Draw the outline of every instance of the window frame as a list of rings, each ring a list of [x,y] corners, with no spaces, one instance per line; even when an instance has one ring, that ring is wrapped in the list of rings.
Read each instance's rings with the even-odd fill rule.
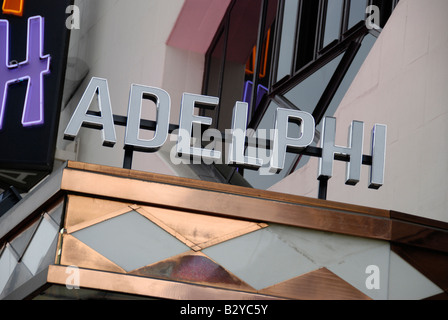
[[[271,63],[269,74],[269,90],[260,103],[257,108],[251,108],[248,124],[248,128],[257,129],[272,102],[284,108],[300,110],[283,95],[295,87],[340,55],[343,54],[342,59],[331,78],[312,114],[317,124],[320,123],[355,58],[362,44],[363,39],[370,33],[377,38],[382,30],[368,29],[364,19],[348,29],[350,14],[350,5],[352,0],[342,0],[343,3],[339,33],[339,37],[323,47],[326,20],[327,0],[319,0],[318,9],[316,32],[314,40],[314,46],[313,59],[297,70],[297,52],[300,44],[299,31],[301,24],[301,18],[300,14],[305,0],[299,0],[298,10],[296,16],[292,60],[290,64],[290,74],[277,80],[281,43],[281,39],[285,6],[287,0],[278,0],[275,24],[274,28]],[[214,39],[206,55],[205,73],[203,88],[203,94],[207,94],[210,72],[210,56],[218,43],[222,35],[224,35],[223,61],[219,81],[219,93],[222,93],[228,41],[228,33],[230,25],[230,15],[237,0],[233,0],[229,7]],[[266,19],[269,0],[261,0],[261,8],[257,42],[256,70],[260,70],[260,58],[262,53],[266,27]],[[258,85],[258,73],[254,71],[254,78],[251,99],[251,107],[256,104],[256,89]],[[242,169],[233,168],[225,174],[228,183],[237,171],[243,176],[244,172]],[[220,105],[217,109],[218,118],[214,117],[215,126],[218,126]],[[392,11],[400,0],[391,0]],[[313,154],[313,150],[296,155],[298,159],[308,153]],[[366,8],[377,0],[366,0]],[[295,164],[288,171],[287,176],[294,172]],[[319,132],[316,132],[316,137],[319,138]]]

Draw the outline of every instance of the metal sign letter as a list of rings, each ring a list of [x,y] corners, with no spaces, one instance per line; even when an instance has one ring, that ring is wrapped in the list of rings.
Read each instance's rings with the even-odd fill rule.
[[[340,147],[335,145],[336,125],[336,119],[331,117],[326,117],[323,122],[322,143],[322,157],[319,161],[319,179],[324,178],[331,179],[333,172],[333,163],[335,155],[342,156],[348,156],[349,160],[347,164],[346,179],[346,184],[354,186],[360,181],[363,152],[364,128],[364,123],[357,121],[353,121],[350,127],[348,140],[348,148]]]
[[[309,146],[313,142],[315,134],[315,121],[312,115],[306,112],[281,108],[278,108],[276,114],[274,143],[273,150],[273,154],[270,165],[269,172],[275,174],[279,173],[284,168],[287,149],[292,149],[298,151],[302,150]],[[301,134],[299,138],[288,138],[289,126],[290,121],[296,121],[300,126]]]
[[[64,134],[64,138],[68,140],[74,140],[78,134],[81,127],[84,123],[95,128],[102,130],[103,138],[103,146],[113,147],[117,141],[111,105],[108,83],[106,79],[96,78],[92,78],[68,125]],[[98,102],[101,115],[97,116],[87,114],[91,104],[96,94],[98,94]]]
[[[131,88],[128,113],[128,119],[126,128],[125,145],[134,147],[136,151],[147,152],[155,152],[161,148],[165,143],[168,137],[171,103],[170,95],[165,91],[161,89],[133,84]],[[157,125],[154,137],[150,140],[144,140],[139,138],[139,132],[141,119],[142,99],[148,99],[156,103],[157,113]]]

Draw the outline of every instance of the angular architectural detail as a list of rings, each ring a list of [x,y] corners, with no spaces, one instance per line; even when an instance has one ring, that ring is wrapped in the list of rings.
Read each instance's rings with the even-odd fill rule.
[[[420,272],[438,286],[445,291],[448,291],[448,254],[436,251],[432,251],[420,249],[420,248],[403,245],[394,245],[391,246],[391,250]]]
[[[193,250],[198,251],[217,244],[243,235],[267,227],[267,224],[231,219],[189,213],[178,211],[163,209],[155,207],[142,207],[135,210],[162,228],[192,248]]]
[[[229,272],[202,253],[189,252],[157,263],[131,272],[132,274],[155,278],[167,279],[168,280],[190,282],[205,285],[227,288],[235,290],[250,291],[255,292],[254,288],[245,283],[234,275]]]
[[[391,251],[389,272],[388,295],[388,300],[420,300],[429,298],[443,293],[444,291],[412,266],[393,252]]]
[[[128,212],[97,223],[91,226],[72,233],[73,236],[118,265],[128,272],[173,256],[189,250],[190,249],[169,234],[135,211]]]
[[[13,236],[11,241],[6,243],[0,255],[0,271],[2,275],[0,282],[0,300],[6,297],[12,292],[43,272],[51,264],[55,263],[58,241],[58,233],[61,220],[62,202],[57,201],[56,205],[53,203],[47,207],[49,213],[42,214],[32,220],[31,224],[27,224],[18,233]]]
[[[74,195],[70,195],[68,198],[67,210],[70,211],[66,218],[66,228],[71,228],[77,225],[82,224],[89,224],[89,222],[100,218],[112,213],[118,212],[122,210],[130,211],[129,207],[131,204],[115,201],[85,197]]]
[[[1,241],[0,271],[4,278],[0,282],[1,298],[30,298],[33,292],[51,295],[56,290],[38,291],[56,285],[65,287],[69,271],[78,271],[80,288],[171,299],[373,299],[443,299],[446,289],[444,242],[448,235],[448,229],[443,225],[411,216],[388,211],[252,190],[107,167],[70,162],[30,197],[19,204],[16,213],[31,223],[18,224],[11,229],[5,228],[18,218],[10,212],[0,218],[0,236]],[[439,244],[430,241],[415,243],[415,237],[397,237],[393,230],[403,230],[410,223],[424,234],[431,234],[440,240]],[[347,221],[370,224],[380,229],[347,227]],[[41,201],[38,207],[46,210],[36,212],[28,201]],[[255,209],[259,214],[259,222],[252,222]],[[166,196],[155,196],[162,189]],[[176,196],[183,195],[181,202]]]
[[[60,264],[70,266],[76,266],[80,268],[93,269],[100,269],[106,271],[118,273],[125,273],[125,270],[117,265],[74,237],[70,235],[64,235],[63,238]]]
[[[306,256],[280,239],[277,235],[271,232],[269,227],[214,246],[203,250],[205,254],[247,283],[258,290],[319,268],[318,266]]]
[[[281,283],[271,286],[260,291],[260,293],[278,296],[276,295],[298,300],[371,300],[371,298],[361,292],[325,268],[320,269]]]

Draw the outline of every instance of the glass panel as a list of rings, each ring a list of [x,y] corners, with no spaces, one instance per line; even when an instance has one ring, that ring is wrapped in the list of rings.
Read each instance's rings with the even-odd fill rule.
[[[220,106],[218,130],[223,131],[231,127],[232,110],[236,102],[243,100],[246,77],[246,68],[248,60],[254,52],[254,47],[257,45],[258,31],[261,7],[261,0],[254,0],[252,1],[236,1],[230,16],[227,47],[224,76]]]
[[[296,71],[300,70],[304,66],[308,63],[314,60],[314,57],[316,49],[316,34],[318,25],[319,9],[319,1],[313,0],[303,0],[300,15],[299,43],[299,47],[297,51],[296,64]]]
[[[358,52],[354,60],[350,66],[344,78],[331,102],[324,115],[324,117],[330,117],[334,115],[341,102],[359,71],[366,58],[374,44],[377,38],[370,34],[368,34],[363,40],[361,47]],[[309,160],[309,157],[303,157],[299,162],[295,170],[296,172],[306,165]],[[322,132],[322,121],[316,125],[316,132]],[[314,142],[313,146],[318,146]]]
[[[342,13],[344,0],[327,0],[327,7],[325,23],[325,31],[324,35],[323,48],[329,44],[333,41],[339,39],[341,24]]]
[[[41,264],[58,233],[58,227],[52,219],[48,215],[44,215],[38,228],[36,232],[25,253],[22,261],[26,265],[33,275],[37,273]],[[54,251],[54,256],[56,253]]]
[[[207,81],[206,94],[209,96],[218,97],[220,96],[221,74],[222,76],[221,69],[223,64],[224,58],[224,44],[225,40],[224,36],[224,32],[222,31],[216,44],[214,48],[207,58],[209,59],[208,66],[208,77]],[[205,108],[201,110],[203,116],[209,117],[215,119],[218,111]],[[212,122],[212,128],[217,126],[216,120]]]
[[[221,69],[224,62],[224,31],[222,31],[213,49],[207,58],[209,59],[207,67],[208,76],[206,89],[205,92],[208,96],[219,97],[220,93],[221,79]],[[214,119],[212,125],[213,129],[217,127],[216,118],[217,113],[216,109],[212,110],[208,108],[203,108],[200,115]]]
[[[324,66],[284,95],[292,103],[299,109],[312,114],[328,84],[340,62],[343,56],[342,54]]]
[[[202,252],[257,290],[273,285],[319,268],[319,267],[277,236],[267,228],[214,246],[203,250]]]
[[[62,221],[63,210],[64,206],[64,202],[63,202],[59,204],[59,205],[49,212],[48,213],[48,214],[56,224],[56,225],[60,226]]]
[[[283,23],[281,33],[281,43],[279,53],[279,57],[277,73],[277,81],[281,80],[284,76],[290,75],[292,68],[294,49],[295,39],[296,35],[297,13],[298,13],[299,1],[295,0],[286,0],[285,5],[283,19]]]
[[[57,247],[59,238],[58,236],[55,236],[47,251],[43,253],[37,272],[38,273],[40,272],[49,266],[54,264],[55,262],[56,255],[57,251]]]
[[[211,96],[218,97],[219,95],[219,90],[221,69],[223,61],[224,49],[224,36],[222,31],[221,34],[213,50],[209,56],[209,71],[207,87],[207,94]]]
[[[220,97],[220,103],[218,112],[203,111],[203,115],[214,118],[215,127],[221,131],[230,128],[231,124],[233,107],[237,101],[247,101],[252,109],[249,114],[250,117],[261,100],[266,95],[270,82],[270,74],[275,30],[274,30],[278,4],[278,0],[267,0],[267,9],[262,32],[265,37],[261,48],[258,47],[261,8],[262,0],[256,0],[246,1],[233,1],[231,10],[225,21],[225,29],[219,36],[216,46],[209,52],[207,70],[208,77],[207,81],[206,94],[212,96]],[[258,98],[257,105],[252,107],[252,87],[256,79],[257,86],[253,89]],[[255,69],[258,61],[259,69]],[[225,48],[225,57],[222,56]]]
[[[4,289],[4,290],[0,296],[0,299],[4,299],[3,298],[11,293],[25,283],[30,280],[33,276],[24,263],[18,263],[15,268],[6,285]]]
[[[350,66],[344,78],[326,112],[324,116],[333,116],[335,112],[339,106],[352,83],[359,71],[367,56],[371,50],[376,40],[376,37],[368,33],[363,40],[360,48],[354,60]],[[321,132],[321,123],[319,123],[317,127],[317,131]]]
[[[0,257],[0,294],[2,293],[9,279],[17,265],[18,259],[18,258],[13,251],[9,245],[7,245],[4,250]]]
[[[355,25],[361,21],[365,21],[366,14],[367,2],[364,0],[351,0],[350,3],[350,11],[348,29],[352,28]]]
[[[23,231],[15,238],[11,241],[11,245],[21,258],[33,235],[39,224],[39,221],[36,221],[36,222]]]
[[[95,250],[127,271],[131,271],[190,250],[188,247],[141,215],[134,211],[130,212],[87,228],[73,233],[75,237]]]

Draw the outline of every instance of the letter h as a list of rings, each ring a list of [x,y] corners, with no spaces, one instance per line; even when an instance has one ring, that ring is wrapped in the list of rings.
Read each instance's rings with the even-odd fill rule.
[[[361,167],[363,163],[363,151],[364,129],[364,123],[357,121],[353,121],[350,127],[347,148],[335,145],[336,127],[336,119],[332,117],[326,117],[323,122],[322,143],[322,157],[319,161],[319,179],[331,179],[333,172],[333,161],[336,156],[344,158],[348,161],[346,175],[346,184],[355,186],[360,181],[361,171]],[[384,180],[387,126],[376,124],[372,132],[372,143],[371,147],[372,159],[369,182],[369,188],[374,189],[378,189],[383,185]]]
[[[19,63],[11,63],[9,59],[10,47],[9,20],[0,20],[0,131],[3,127],[8,90],[10,85],[27,81],[27,87],[22,118],[22,126],[27,127],[43,124],[44,120],[44,75],[50,74],[50,55],[42,55],[43,49],[44,19],[39,16],[35,16],[28,19],[28,28],[26,60]]]

